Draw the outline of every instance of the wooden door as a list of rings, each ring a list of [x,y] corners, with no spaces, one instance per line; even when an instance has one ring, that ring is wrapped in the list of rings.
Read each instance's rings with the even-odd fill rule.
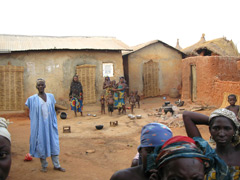
[[[0,111],[13,111],[24,110],[24,86],[23,79],[24,67],[17,66],[13,66],[11,64],[4,66],[0,66]]]
[[[83,103],[86,104],[91,103],[95,103],[96,101],[96,85],[95,87],[96,81],[96,66],[94,65],[81,65],[76,67],[76,72],[82,85],[83,89],[83,96],[84,98]]]
[[[146,63],[144,63],[143,68],[143,89],[144,97],[152,97],[160,95],[159,84],[159,72],[158,63],[151,60]]]
[[[197,78],[196,69],[196,65],[191,65],[191,79],[190,77],[191,81],[191,99],[193,102],[196,101],[197,97]]]

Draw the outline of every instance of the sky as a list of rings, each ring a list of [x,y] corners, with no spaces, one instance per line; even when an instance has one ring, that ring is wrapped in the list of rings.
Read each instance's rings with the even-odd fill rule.
[[[130,46],[133,46],[153,40],[160,40],[174,47],[176,46],[177,39],[179,39],[181,48],[190,46],[199,41],[203,33],[205,34],[205,39],[210,40],[223,37],[233,41],[240,52],[240,15],[239,10],[240,4],[240,0],[202,0],[200,1],[192,0],[101,0],[43,0],[39,1],[31,0],[0,0],[0,34],[32,35],[61,36],[106,36],[115,37]]]

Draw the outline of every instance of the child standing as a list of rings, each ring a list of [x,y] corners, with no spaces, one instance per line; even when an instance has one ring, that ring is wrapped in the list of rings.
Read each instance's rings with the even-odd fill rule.
[[[107,100],[108,109],[108,113],[111,113],[111,116],[114,109],[114,99],[112,94],[110,93]]]
[[[105,114],[105,100],[104,93],[101,97],[100,101],[101,105],[101,114]],[[108,95],[109,95],[109,94],[108,93]]]
[[[234,112],[237,117],[238,121],[240,121],[240,112],[239,111],[240,109],[238,105],[235,105],[235,104],[237,101],[236,95],[232,94],[231,93],[228,97],[228,101],[230,105],[231,106],[228,106],[225,108],[233,112]]]
[[[131,112],[133,115],[133,111],[136,101],[135,96],[132,90],[130,93],[129,99],[129,103],[131,106]]]
[[[140,108],[140,96],[138,95],[138,91],[135,91],[135,95],[136,103],[138,104],[138,108]]]

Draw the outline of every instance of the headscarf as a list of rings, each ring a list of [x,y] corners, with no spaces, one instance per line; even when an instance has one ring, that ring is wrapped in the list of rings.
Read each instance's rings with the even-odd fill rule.
[[[172,137],[172,132],[167,126],[160,123],[149,123],[142,128],[140,141],[140,145],[138,148],[138,149],[144,147],[149,147],[162,146],[168,139]]]
[[[0,117],[0,135],[6,138],[11,142],[11,136],[8,130],[7,130],[9,122],[10,121],[8,121],[4,118]]]
[[[227,109],[223,108],[219,109],[218,109],[212,112],[209,118],[209,123],[214,117],[218,117],[221,116],[225,117],[229,119],[234,123],[236,127],[236,131],[234,137],[235,135],[236,142],[234,142],[234,145],[236,145],[240,143],[239,133],[239,129],[240,125],[239,121],[238,121],[236,116],[235,113]]]
[[[109,76],[105,76],[105,81],[107,77],[108,82],[109,80],[110,82],[110,77]]]
[[[204,156],[202,151],[197,147],[195,141],[191,138],[184,136],[176,136],[165,142],[165,143],[162,147],[155,161],[156,161],[157,167],[160,168],[164,166],[165,164],[173,159],[180,158],[198,158],[206,162],[207,166],[209,167],[210,160],[208,157]]]
[[[79,79],[76,83],[74,80],[74,77],[79,77],[76,75],[74,75],[71,83],[69,97],[72,97],[72,94],[76,92],[77,96],[78,95],[81,93],[83,93],[81,81],[80,83]]]
[[[216,154],[214,150],[210,147],[206,141],[199,137],[197,139],[193,139],[185,136],[176,136],[165,142],[165,144],[159,149],[160,148],[155,148],[155,150],[153,154],[148,155],[147,160],[147,166],[148,164],[147,171],[148,171],[152,169],[158,169],[164,166],[168,162],[174,159],[179,158],[195,158],[199,160],[204,163],[203,164],[205,169],[205,174],[207,173],[214,167],[216,171],[217,179],[220,180],[227,180],[228,168],[224,161],[219,158]]]

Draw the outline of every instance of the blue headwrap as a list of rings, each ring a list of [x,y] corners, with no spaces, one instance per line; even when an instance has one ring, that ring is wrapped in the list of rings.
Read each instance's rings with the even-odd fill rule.
[[[138,149],[144,147],[154,147],[163,145],[166,141],[172,137],[172,131],[165,125],[158,123],[149,123],[142,128],[140,142],[141,140],[141,143],[138,148]]]

